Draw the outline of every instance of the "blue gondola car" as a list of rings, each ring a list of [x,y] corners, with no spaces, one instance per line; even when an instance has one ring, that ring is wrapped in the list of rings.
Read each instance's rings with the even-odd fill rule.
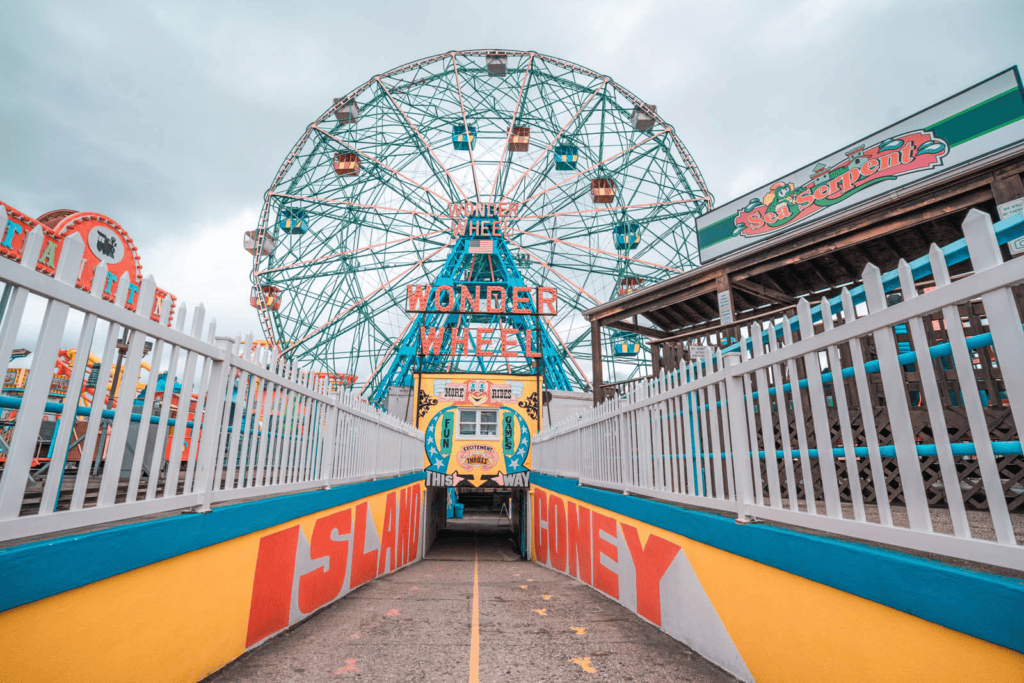
[[[306,211],[300,209],[288,208],[284,208],[279,215],[278,227],[284,232],[290,234],[303,234],[307,232],[308,228],[308,217]]]
[[[579,152],[578,147],[573,145],[559,145],[554,147],[555,163],[555,169],[562,171],[576,171]]]
[[[468,134],[466,125],[460,124],[453,125],[452,139],[454,148],[461,151],[468,151],[472,146],[476,136],[477,130],[475,125],[468,125]]]
[[[620,251],[628,251],[640,244],[639,225],[635,223],[619,224],[614,226],[615,248]]]
[[[612,343],[614,355],[618,357],[630,357],[638,355],[641,349],[641,337],[633,333],[619,331],[613,334]]]

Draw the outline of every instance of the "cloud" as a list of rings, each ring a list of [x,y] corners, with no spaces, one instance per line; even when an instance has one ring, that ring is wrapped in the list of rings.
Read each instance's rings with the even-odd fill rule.
[[[475,0],[434,3],[381,1],[372,3],[79,3],[58,0],[45,3],[7,3],[0,33],[0,198],[36,216],[55,207],[99,211],[122,223],[139,246],[144,271],[191,306],[202,301],[223,334],[260,333],[255,312],[248,305],[250,259],[240,246],[242,233],[255,227],[261,199],[282,161],[307,125],[338,97],[391,67],[448,50],[495,46],[536,51],[573,61],[607,75],[657,108],[689,149],[719,203],[732,199],[1024,59],[1024,16],[1017,1],[860,3],[786,2],[533,2],[486,6]]]
[[[245,336],[251,331],[257,339],[263,336],[256,312],[249,304],[251,286],[248,280],[252,265],[251,256],[242,249],[242,233],[255,228],[258,220],[258,208],[250,207],[219,221],[191,226],[190,230],[173,231],[139,246],[144,275],[152,274],[160,286],[177,296],[179,306],[186,302],[191,312],[200,303],[204,305],[207,320],[216,319],[218,336]]]

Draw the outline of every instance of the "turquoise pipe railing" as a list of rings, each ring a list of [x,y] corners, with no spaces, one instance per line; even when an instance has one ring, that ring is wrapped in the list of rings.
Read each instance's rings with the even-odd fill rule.
[[[973,350],[989,346],[993,344],[990,332],[966,338],[968,350]],[[931,358],[940,358],[952,355],[951,345],[947,342],[929,348],[929,354]],[[898,363],[902,366],[917,363],[917,352],[911,351],[898,355]],[[863,367],[866,373],[871,374],[880,372],[879,362],[875,360],[865,362]],[[840,373],[842,379],[847,379],[855,376],[855,370],[852,366],[841,368]],[[824,384],[833,384],[833,372],[822,373],[821,377]],[[808,388],[808,379],[798,380],[798,388]],[[784,393],[792,393],[791,383],[784,383],[783,388]],[[776,395],[777,391],[773,386],[769,390],[770,397]],[[753,392],[753,398],[758,398],[758,392]]]
[[[0,409],[9,409],[20,410],[22,401],[20,397],[0,396]],[[45,413],[60,414],[64,411],[64,402],[46,402],[45,407]],[[88,417],[91,413],[91,407],[77,406],[75,413],[76,417]],[[115,416],[115,410],[103,409],[101,413],[102,418],[112,420]],[[130,417],[131,422],[141,422],[141,415],[133,413]],[[153,415],[150,419],[150,424],[159,424],[159,416]],[[172,427],[176,425],[176,418],[168,418],[167,424]],[[186,428],[194,427],[194,421],[186,421]],[[234,427],[228,426],[227,430],[230,434]],[[280,432],[267,432],[272,435],[280,434]],[[258,430],[261,435],[264,430]]]
[[[966,338],[968,350],[973,350],[989,346],[993,343],[991,333],[985,333]],[[952,355],[951,344],[944,343],[929,347],[929,356],[934,359]],[[900,366],[913,364],[918,361],[917,352],[911,351],[897,355],[897,359]],[[865,363],[863,367],[866,373],[875,374],[881,372],[878,360],[872,360]],[[855,376],[855,369],[851,366],[841,368],[841,378],[847,379]],[[834,374],[830,371],[821,374],[822,384],[833,384]],[[792,384],[787,382],[783,386],[783,393],[792,393]],[[808,388],[808,379],[798,380],[798,388]],[[776,387],[769,387],[769,397],[777,394]],[[759,392],[755,391],[752,395],[753,400],[759,397]],[[678,369],[673,372],[679,373],[682,369]],[[720,400],[716,405],[721,407]]]
[[[994,441],[990,443],[995,456],[1009,456],[1024,455],[1020,441]],[[974,443],[955,443],[950,445],[953,456],[976,456],[977,452]],[[932,457],[937,455],[937,450],[935,446],[930,444],[916,444],[916,453],[918,457]],[[882,457],[892,458],[896,457],[896,450],[893,445],[879,446],[879,452]],[[699,460],[705,456],[723,458],[727,457],[727,453],[700,452],[693,457]],[[854,455],[858,458],[869,458],[869,449],[865,447],[854,447]],[[843,447],[833,447],[831,450],[834,458],[843,459],[847,453]],[[820,450],[811,447],[807,452],[808,457],[817,458]],[[802,454],[796,447],[791,450],[794,460],[799,459]],[[776,459],[784,459],[785,455],[783,450],[776,450]],[[766,451],[758,451],[759,459],[766,459]],[[680,458],[680,453],[665,454],[665,457]]]
[[[22,398],[7,396],[0,396],[0,408],[17,410],[21,408]],[[64,403],[60,402],[46,402],[44,410],[48,413],[61,414],[64,409]],[[91,413],[91,407],[76,406],[75,415],[79,417],[88,417]],[[104,409],[100,412],[103,419],[114,419],[115,415],[115,410]],[[132,414],[130,418],[132,422],[141,422],[141,414]],[[156,424],[160,421],[158,416],[151,416],[150,421],[151,424]],[[168,418],[168,426],[175,426],[176,422],[175,418]],[[185,426],[190,429],[193,425],[193,421],[188,421]]]

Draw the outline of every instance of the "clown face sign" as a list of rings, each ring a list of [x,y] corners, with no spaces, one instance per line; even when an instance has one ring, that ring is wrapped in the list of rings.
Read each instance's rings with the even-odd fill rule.
[[[473,378],[461,382],[448,379],[439,379],[434,382],[433,395],[440,400],[450,401],[460,405],[474,405],[478,406],[512,402],[519,400],[523,394],[524,382],[520,380],[508,381],[499,383],[488,379]]]
[[[527,487],[529,483],[531,437],[539,430],[542,387],[541,377],[517,375],[470,375],[422,374],[417,379],[417,426],[425,432],[425,457],[426,485],[438,487]]]

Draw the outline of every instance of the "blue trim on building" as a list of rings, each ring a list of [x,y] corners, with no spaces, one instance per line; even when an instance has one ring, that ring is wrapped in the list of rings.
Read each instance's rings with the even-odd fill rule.
[[[154,563],[230,540],[299,518],[423,480],[423,472],[398,477],[349,485],[327,490],[310,491],[214,508],[210,513],[178,515],[76,535],[33,542],[0,550],[0,612]]]
[[[912,555],[859,543],[814,535],[768,525],[739,525],[731,518],[637,497],[580,486],[577,481],[533,472],[531,483],[554,492],[588,503],[705,544],[881,604],[1024,654],[1024,581],[960,568]]]

